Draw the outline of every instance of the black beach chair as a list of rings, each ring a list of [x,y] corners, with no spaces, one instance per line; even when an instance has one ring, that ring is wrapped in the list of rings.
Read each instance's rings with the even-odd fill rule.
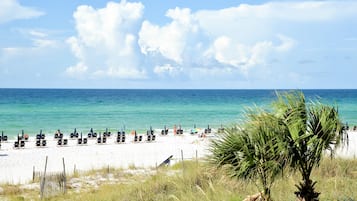
[[[60,133],[62,132],[58,129],[55,134],[54,137],[55,139],[62,138],[63,138],[63,133]]]
[[[3,141],[7,141],[8,137],[5,135],[4,134],[2,130],[1,140],[0,138],[0,140]]]
[[[134,138],[134,142],[138,142],[138,136],[135,130]]]
[[[40,130],[40,133],[36,135],[36,139],[45,139],[45,134],[42,133],[42,130]]]
[[[44,146],[46,146],[46,140],[42,140],[42,141],[41,145]]]
[[[111,132],[107,130],[109,129],[107,127],[106,130],[103,134],[103,137],[110,137],[111,136]]]
[[[205,134],[210,134],[211,133],[211,129],[208,124],[207,130],[206,128],[204,131]]]
[[[183,134],[183,128],[182,130],[181,125],[179,125],[179,127],[176,132],[176,134],[179,134],[177,135],[182,134]]]
[[[20,147],[23,148],[25,147],[25,142],[26,141],[22,140],[20,142]]]
[[[162,135],[168,135],[168,129],[166,127],[166,125],[165,125],[163,130],[161,132]]]
[[[39,138],[37,141],[36,139],[36,145],[37,147],[41,146],[41,142]]]
[[[101,133],[99,133],[99,137],[97,138],[97,142],[98,144],[102,144],[106,143],[106,138],[103,134],[103,137],[101,137]]]
[[[124,143],[126,138],[124,130],[121,135],[121,142]]]
[[[78,138],[79,136],[78,132],[76,130],[76,128],[75,128],[73,133],[70,134],[70,138]]]
[[[14,144],[14,148],[19,148],[19,141],[15,141]]]
[[[68,143],[68,139],[63,139],[63,145],[67,145]]]
[[[121,131],[118,131],[117,133],[116,142],[119,143],[121,142]]]
[[[58,139],[57,144],[57,145],[61,146],[62,144],[62,139]]]
[[[91,128],[88,134],[88,138],[96,138],[97,137],[97,133],[94,132],[92,128]]]
[[[99,137],[97,139],[97,143],[100,144],[102,140],[101,135],[101,133],[99,133]]]

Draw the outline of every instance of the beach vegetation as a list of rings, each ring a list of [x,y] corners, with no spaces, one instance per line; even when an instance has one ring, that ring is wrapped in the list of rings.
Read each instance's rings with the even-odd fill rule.
[[[275,109],[273,112],[278,118],[282,119],[289,132],[285,132],[281,142],[284,144],[288,152],[288,160],[290,167],[300,172],[302,179],[297,186],[296,196],[301,200],[309,201],[318,200],[319,194],[315,189],[316,181],[311,181],[311,174],[314,168],[319,165],[325,151],[327,151],[333,156],[335,148],[345,141],[345,133],[341,121],[340,121],[337,108],[332,106],[326,105],[319,102],[306,102],[304,94],[301,92],[293,92],[289,93],[277,94],[278,98],[273,104]]]
[[[52,201],[79,201],[83,200],[90,201],[119,201],[136,200],[143,201],[156,200],[189,201],[200,200],[223,201],[241,201],[249,195],[256,194],[256,183],[249,180],[232,178],[222,168],[218,169],[199,159],[198,163],[195,161],[184,161],[184,167],[180,162],[171,166],[156,169],[154,174],[139,174],[145,171],[138,171],[138,174],[126,173],[127,169],[114,169],[108,174],[103,168],[97,171],[93,170],[86,172],[78,172],[80,180],[71,176],[68,177],[68,186],[67,193],[44,198],[43,200]],[[349,159],[324,157],[319,166],[313,169],[311,176],[317,181],[316,188],[319,192],[324,192],[319,196],[320,200],[348,200],[352,201],[357,200],[357,181],[357,159]],[[294,184],[300,180],[299,172],[288,171],[280,177],[277,177],[271,189],[274,193],[271,195],[272,199],[277,201],[296,200],[294,193],[295,189]],[[40,200],[39,192],[38,188],[33,189],[34,185],[39,187],[39,183],[31,183],[33,184],[16,185],[2,184],[3,191],[0,195],[0,200],[16,201],[21,200]],[[81,188],[77,188],[72,181],[72,178],[75,183],[82,182]],[[113,178],[107,175],[110,174],[114,175]],[[95,178],[100,181],[95,183]],[[147,171],[138,167],[138,169]],[[94,183],[98,185],[89,185]],[[6,186],[10,186],[9,190]]]
[[[246,114],[246,120],[243,125],[226,129],[226,133],[220,138],[213,141],[210,147],[212,155],[209,159],[211,163],[219,167],[224,167],[228,172],[231,177],[253,181],[258,181],[257,186],[261,194],[262,200],[271,200],[271,188],[275,180],[280,174],[285,167],[286,163],[287,153],[282,143],[279,143],[279,137],[286,135],[287,129],[283,124],[281,119],[261,109],[249,109]]]
[[[247,179],[254,181],[258,181],[258,189],[263,188],[262,199],[266,200],[270,200],[270,190],[275,180],[276,176],[283,173],[285,166],[289,166],[290,170],[297,171],[301,174],[302,180],[297,186],[297,191],[294,192],[298,199],[308,201],[318,200],[319,194],[315,189],[316,181],[311,181],[311,174],[314,168],[319,166],[323,155],[327,150],[333,157],[334,149],[344,142],[345,133],[338,115],[338,111],[335,107],[323,104],[319,102],[306,102],[303,92],[295,92],[277,93],[277,100],[273,102],[273,106],[271,110],[256,109],[247,111],[246,120],[241,126],[236,126],[226,129],[226,134],[211,143],[210,149],[212,154],[210,161],[218,167],[228,167],[228,174],[232,177]]]

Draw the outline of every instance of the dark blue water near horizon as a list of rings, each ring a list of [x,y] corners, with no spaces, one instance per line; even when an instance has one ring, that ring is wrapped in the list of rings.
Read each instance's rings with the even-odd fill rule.
[[[202,128],[207,126],[216,127],[228,125],[238,121],[243,117],[244,108],[256,105],[268,107],[275,98],[276,90],[177,90],[155,89],[0,89],[0,130],[10,135],[14,136],[23,129],[28,133],[33,134],[38,133],[40,129],[47,133],[52,133],[59,128],[64,132],[71,132],[74,128],[85,133],[92,127],[99,131],[108,128],[114,131],[124,127],[128,130],[138,130],[143,131],[151,126],[155,128],[161,128],[165,125],[171,129],[174,125],[181,125],[188,130],[195,125]],[[341,90],[335,89],[331,90],[302,90],[308,99],[318,99],[322,102],[338,106],[341,118],[351,125],[357,124],[357,90],[351,89]]]

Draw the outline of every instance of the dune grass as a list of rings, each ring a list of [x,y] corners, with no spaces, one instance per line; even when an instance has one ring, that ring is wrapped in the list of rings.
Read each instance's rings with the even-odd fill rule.
[[[253,182],[233,179],[226,176],[224,170],[218,170],[203,162],[190,161],[186,161],[183,166],[179,163],[172,166],[152,170],[155,174],[143,174],[127,173],[122,169],[111,169],[109,174],[120,180],[114,183],[101,183],[98,188],[84,187],[78,192],[73,188],[69,188],[67,194],[44,199],[51,201],[73,200],[76,201],[129,201],[134,200],[147,201],[155,200],[162,201],[166,200],[179,201],[203,200],[232,201],[239,201],[244,199],[247,195],[256,194],[258,190]],[[317,191],[320,192],[320,200],[336,200],[353,201],[357,199],[357,159],[333,159],[325,158],[321,163],[321,165],[313,171],[312,178],[317,181]],[[272,196],[275,201],[295,200],[294,190],[296,190],[295,185],[300,180],[299,175],[287,170],[276,182],[272,189]],[[34,190],[24,190],[18,185],[11,185],[7,184],[2,186],[3,191],[0,196],[0,200],[7,200],[11,201],[24,200],[39,200],[39,192]],[[87,172],[82,175],[74,175],[80,178],[86,176],[100,175],[104,177],[109,173],[104,167],[102,170],[93,171]]]

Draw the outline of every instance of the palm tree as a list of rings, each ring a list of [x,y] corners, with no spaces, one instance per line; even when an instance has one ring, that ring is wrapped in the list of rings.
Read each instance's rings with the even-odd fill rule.
[[[219,167],[225,166],[229,169],[230,176],[243,179],[258,180],[258,187],[262,192],[262,198],[265,200],[271,200],[271,192],[270,190],[276,178],[285,166],[286,153],[282,143],[278,143],[281,136],[285,136],[288,131],[280,119],[269,113],[261,110],[257,111],[250,110],[246,115],[247,119],[246,123],[241,127],[237,126],[227,129],[225,135],[221,138],[213,141],[210,147],[212,155],[211,161]]]
[[[274,104],[276,117],[281,119],[287,127],[289,132],[284,132],[285,136],[278,139],[283,139],[282,143],[288,147],[289,157],[288,159],[290,166],[299,171],[302,177],[302,181],[297,186],[298,189],[295,193],[300,200],[309,201],[318,200],[319,193],[315,191],[315,186],[316,182],[310,179],[311,173],[314,167],[318,166],[325,150],[329,150],[332,155],[334,153],[334,149],[340,145],[344,140],[345,133],[338,115],[338,111],[336,108],[316,102],[306,103],[304,95],[302,92],[293,92],[289,93],[277,94],[278,99]]]

